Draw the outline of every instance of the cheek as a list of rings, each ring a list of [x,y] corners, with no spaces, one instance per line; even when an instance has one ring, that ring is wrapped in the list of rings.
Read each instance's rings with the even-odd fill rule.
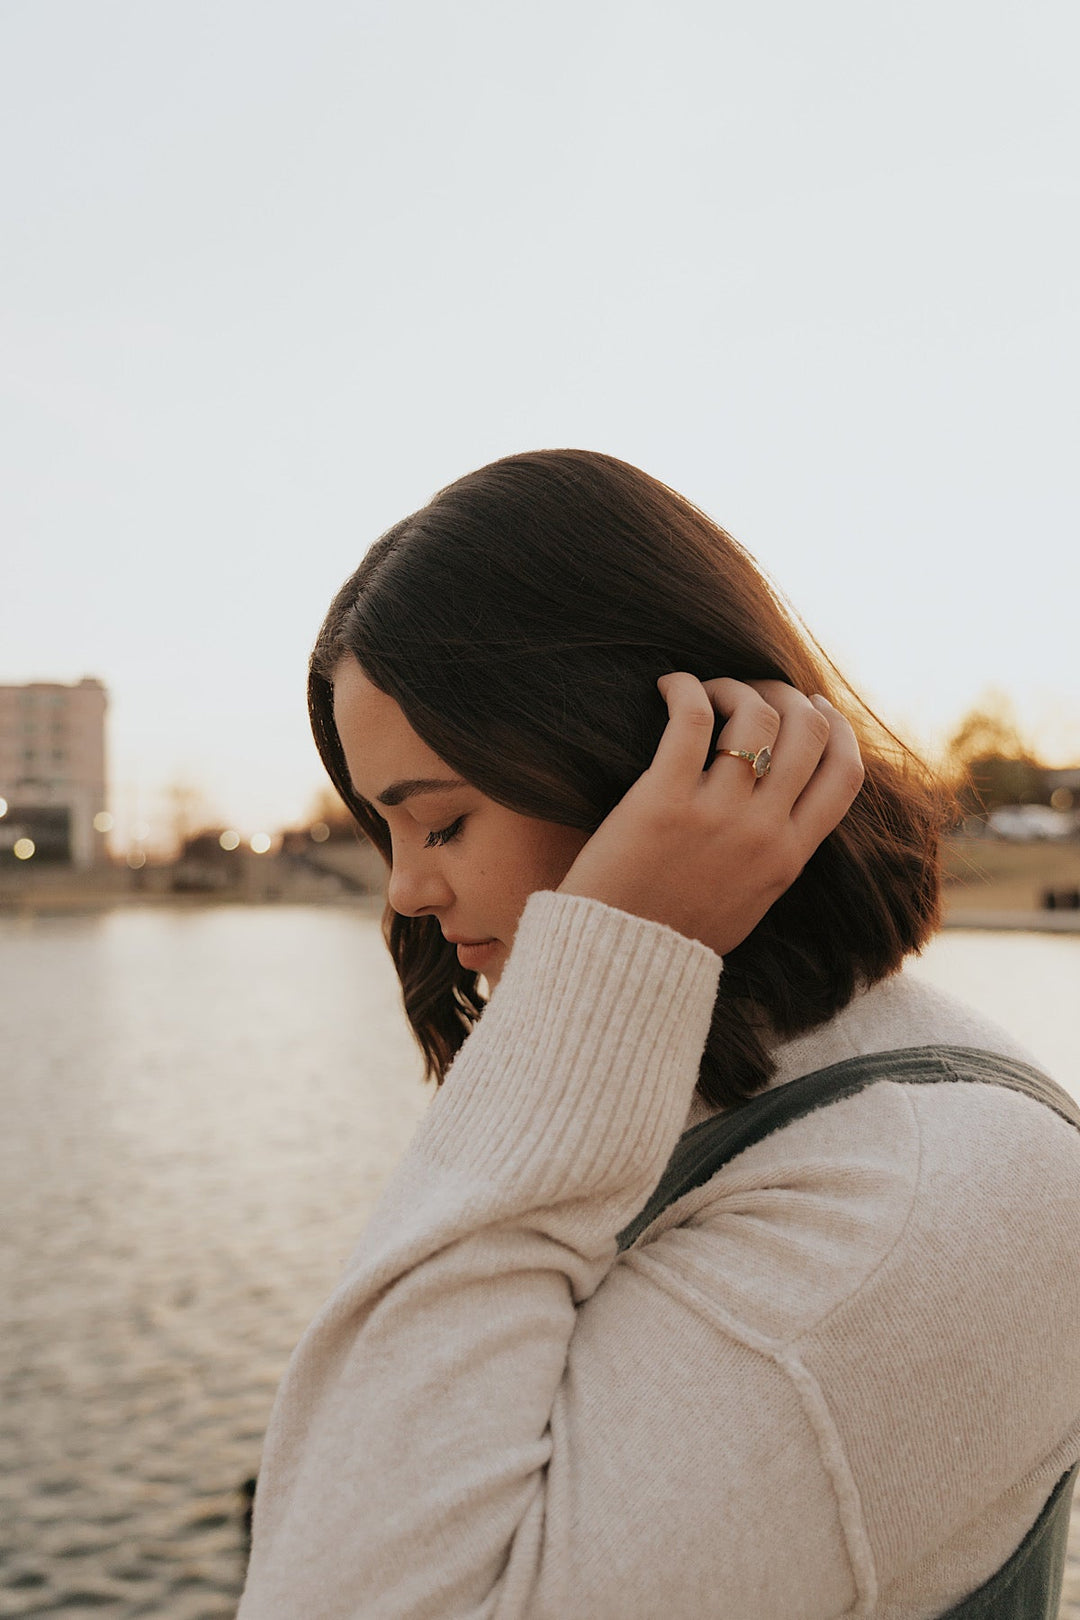
[[[585,831],[547,822],[518,823],[504,831],[495,859],[483,860],[477,867],[477,881],[486,888],[494,899],[497,894],[519,912],[529,894],[539,889],[555,889],[561,883],[589,836]]]
[[[547,840],[541,863],[546,887],[556,887],[561,882],[588,839],[588,834],[578,829],[558,827]]]

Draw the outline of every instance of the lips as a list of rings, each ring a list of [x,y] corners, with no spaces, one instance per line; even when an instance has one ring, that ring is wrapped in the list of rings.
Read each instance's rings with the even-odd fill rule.
[[[482,971],[499,944],[497,938],[484,941],[451,941],[457,944],[457,954],[459,962],[464,968],[474,971]]]

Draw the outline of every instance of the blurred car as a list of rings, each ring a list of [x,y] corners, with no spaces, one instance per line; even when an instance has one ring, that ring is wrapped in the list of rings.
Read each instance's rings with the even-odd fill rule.
[[[1029,804],[1002,806],[990,812],[987,825],[991,832],[1000,838],[1012,841],[1023,841],[1065,839],[1077,835],[1078,819],[1075,812],[1057,810],[1047,805]]]

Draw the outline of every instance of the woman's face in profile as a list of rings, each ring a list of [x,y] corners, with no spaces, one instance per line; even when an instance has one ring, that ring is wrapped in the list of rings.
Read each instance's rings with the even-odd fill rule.
[[[392,868],[387,895],[392,908],[403,916],[434,915],[446,937],[458,943],[458,957],[464,967],[483,973],[492,990],[501,975],[526,899],[535,890],[557,888],[589,835],[581,829],[528,817],[496,803],[456,774],[413,730],[397,702],[370,681],[354,658],[345,657],[334,673],[334,717],[355,791],[386,821],[392,843]]]

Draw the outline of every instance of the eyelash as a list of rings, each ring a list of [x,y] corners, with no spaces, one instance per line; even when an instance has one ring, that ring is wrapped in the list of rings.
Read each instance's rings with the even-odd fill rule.
[[[448,844],[459,836],[465,817],[461,816],[446,828],[430,832],[425,841],[424,848],[431,848]]]

